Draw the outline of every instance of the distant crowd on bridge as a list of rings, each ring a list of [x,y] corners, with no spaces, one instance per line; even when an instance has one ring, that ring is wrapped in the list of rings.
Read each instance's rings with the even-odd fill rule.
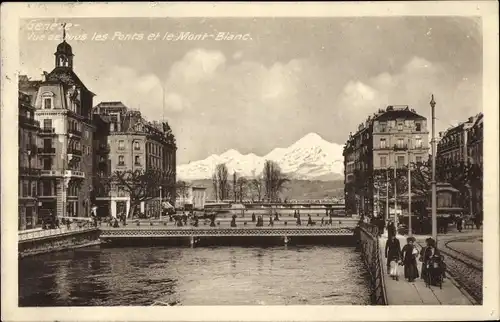
[[[220,226],[220,221],[217,221],[217,212],[204,212],[201,215],[193,210],[178,213],[170,213],[166,211],[162,212],[162,217],[156,215],[156,219],[164,218],[166,220],[159,220],[165,225],[169,222],[176,227],[183,227],[187,226],[196,227],[200,227],[200,220],[204,226],[215,227]],[[103,221],[114,228],[127,225],[126,213],[122,213],[115,217],[102,218],[92,215],[95,225],[102,225]],[[334,211],[327,211],[326,216],[322,216],[320,221],[313,220],[311,214],[307,214],[307,218],[306,227],[313,226],[333,226]],[[273,227],[276,222],[283,222],[284,227],[288,225],[288,221],[283,221],[281,217],[284,216],[277,211],[271,211],[267,220],[267,227]],[[264,216],[252,213],[250,218],[255,227],[265,227]],[[302,218],[300,210],[294,210],[293,217],[296,226],[302,226]],[[238,227],[237,220],[238,216],[234,214],[231,216],[230,227]],[[139,217],[133,217],[132,222],[140,225]],[[244,221],[242,226],[247,226],[248,222]],[[153,225],[152,218],[150,218],[150,225]]]

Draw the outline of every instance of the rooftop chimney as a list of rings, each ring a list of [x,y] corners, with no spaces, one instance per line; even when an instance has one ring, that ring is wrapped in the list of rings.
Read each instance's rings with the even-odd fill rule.
[[[473,122],[473,117],[469,117],[468,122],[471,123]]]
[[[439,134],[440,139],[443,135],[443,133],[441,130],[439,133]]]

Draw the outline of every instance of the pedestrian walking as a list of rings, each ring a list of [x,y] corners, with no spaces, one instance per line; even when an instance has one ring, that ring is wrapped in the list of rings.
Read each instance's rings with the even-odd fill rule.
[[[268,226],[272,226],[271,227],[274,225],[273,218],[271,215],[269,218],[269,222]]]
[[[391,236],[396,236],[396,228],[394,222],[391,220],[388,225],[387,229],[388,233],[388,238],[389,240],[393,237]]]
[[[255,213],[252,213],[251,219],[252,217],[252,222],[255,222],[256,220],[256,218]]]
[[[321,220],[321,224],[319,225],[323,226],[324,224],[324,217],[322,217]]]
[[[308,216],[308,222],[306,226],[312,226],[314,224],[312,220],[310,213]]]
[[[419,277],[417,265],[417,261],[418,252],[415,246],[414,247],[415,238],[411,237],[407,237],[407,244],[403,248],[401,252],[401,260],[404,267],[404,277],[410,282],[414,282],[415,279]]]
[[[460,232],[462,232],[463,226],[463,216],[462,214],[457,218],[456,222],[457,230]]]
[[[387,240],[385,248],[385,256],[387,260],[387,268],[392,279],[398,280],[398,265],[401,259],[401,249],[399,241],[394,234],[391,239]]]

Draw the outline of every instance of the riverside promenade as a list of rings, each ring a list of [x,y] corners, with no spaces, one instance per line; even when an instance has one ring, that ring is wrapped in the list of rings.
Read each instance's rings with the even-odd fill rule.
[[[384,281],[388,305],[475,305],[474,301],[468,294],[464,294],[454,279],[449,276],[448,271],[442,285],[442,289],[436,286],[427,287],[424,281],[420,277],[411,283],[404,279],[404,270],[402,266],[398,266],[399,277],[399,281],[392,280],[388,274],[384,251],[387,238],[382,236],[380,239],[380,250],[382,269],[385,277]],[[429,236],[414,236],[417,240],[417,247],[420,251],[423,241]],[[406,236],[397,235],[402,248],[406,243]],[[420,275],[422,263],[417,260],[418,270]]]

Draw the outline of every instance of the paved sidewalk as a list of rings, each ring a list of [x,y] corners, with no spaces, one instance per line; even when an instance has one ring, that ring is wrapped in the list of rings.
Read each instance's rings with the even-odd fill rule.
[[[404,279],[404,270],[402,266],[399,266],[399,281],[393,280],[388,274],[386,264],[386,259],[384,255],[385,246],[387,239],[386,237],[380,237],[380,244],[382,255],[382,266],[385,279],[385,283],[388,305],[472,305],[471,301],[447,278],[443,280],[442,289],[435,286],[427,287],[424,281],[420,278],[411,283]],[[402,248],[406,243],[406,236],[398,236]],[[421,271],[421,262],[417,260],[419,275]]]

